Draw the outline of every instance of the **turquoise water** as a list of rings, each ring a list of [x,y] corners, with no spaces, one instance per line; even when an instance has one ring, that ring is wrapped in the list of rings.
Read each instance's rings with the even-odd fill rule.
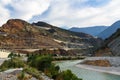
[[[60,66],[61,70],[64,70],[69,69],[80,78],[82,78],[84,80],[120,80],[120,76],[111,74],[104,73],[93,71],[80,68],[76,67],[75,65],[81,61],[79,60],[75,60],[73,61],[64,61],[56,62],[56,64]]]

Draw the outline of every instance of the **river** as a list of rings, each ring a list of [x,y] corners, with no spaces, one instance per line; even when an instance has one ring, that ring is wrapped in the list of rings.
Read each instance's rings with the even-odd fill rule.
[[[60,61],[55,63],[60,66],[61,70],[67,70],[67,69],[71,70],[74,74],[80,78],[82,78],[84,80],[120,80],[120,76],[111,74],[105,73],[94,71],[84,69],[76,67],[77,66],[74,66],[82,60],[75,60],[71,61]]]

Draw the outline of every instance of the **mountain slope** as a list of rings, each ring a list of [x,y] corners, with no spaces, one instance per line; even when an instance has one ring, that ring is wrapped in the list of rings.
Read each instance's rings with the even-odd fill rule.
[[[107,45],[111,50],[114,56],[120,56],[120,29],[118,29],[112,36],[107,39],[105,40],[107,41],[105,41]]]
[[[102,55],[106,56],[104,55],[115,56],[120,56],[120,29],[119,29],[108,38],[104,40],[104,42],[103,46],[99,49],[97,50],[95,54],[97,54],[98,56],[98,54]]]
[[[85,42],[86,40],[86,43],[90,43],[93,45],[94,43],[95,41],[95,43],[100,41],[98,40],[100,39],[95,38],[92,36],[88,34],[80,32],[75,32],[71,31],[56,27],[57,26],[53,26],[47,23],[43,22],[39,22],[37,23],[33,23],[33,25],[35,25],[39,27],[40,28],[47,28],[47,27],[51,29],[47,30],[50,32],[49,35],[50,36],[56,39],[63,40],[63,41],[76,42],[83,42],[81,41]],[[40,25],[43,24],[45,25]],[[94,42],[92,43],[90,42]]]
[[[95,27],[91,27],[79,28],[75,27],[68,29],[71,31],[77,32],[81,32],[89,34],[93,36],[95,36],[102,32],[103,31],[108,27],[106,26],[93,26]]]
[[[97,36],[103,39],[105,39],[109,37],[114,33],[116,32],[116,30],[120,28],[120,21],[118,21],[116,22],[106,29]]]
[[[47,36],[44,36],[42,31],[38,28],[34,26],[33,26],[25,21],[17,19],[10,19],[12,20],[8,20],[6,24],[3,25],[0,29],[0,48],[14,48],[12,49],[16,48],[14,49],[18,48],[17,49],[21,48],[19,49],[24,48],[37,48],[52,47],[60,47],[60,45],[51,38]],[[47,41],[48,40],[50,41]]]
[[[84,51],[79,51],[79,53],[90,53],[89,50],[90,49],[92,48],[100,45],[101,40],[98,39],[93,37],[90,35],[83,33],[79,33],[66,30],[56,27],[44,22],[40,22],[31,24],[25,21],[18,19],[10,19],[1,27],[0,28],[0,48],[4,49],[8,49],[10,50],[15,49],[13,50],[20,49],[52,49],[60,48],[66,50],[75,50],[77,49],[82,50]]]

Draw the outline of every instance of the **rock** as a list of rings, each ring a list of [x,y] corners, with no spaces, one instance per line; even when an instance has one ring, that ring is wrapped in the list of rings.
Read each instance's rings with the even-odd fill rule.
[[[111,65],[109,61],[107,60],[86,60],[86,61],[81,64],[83,64],[96,66],[106,67],[110,67]]]

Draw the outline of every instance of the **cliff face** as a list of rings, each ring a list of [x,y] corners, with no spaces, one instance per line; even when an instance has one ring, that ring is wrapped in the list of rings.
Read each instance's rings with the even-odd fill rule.
[[[111,35],[113,36],[111,36],[105,40],[104,39],[104,43],[102,47],[103,48],[101,48],[96,51],[96,56],[99,52],[100,50],[101,52],[101,54],[105,55],[105,51],[109,56],[120,56],[120,29],[119,29],[113,34]]]
[[[118,29],[114,34],[107,39],[105,41],[105,45],[107,45],[110,49],[114,57],[115,56],[120,56],[120,29]]]
[[[116,35],[116,38],[114,39],[109,43],[108,42],[108,46],[111,50],[113,54],[113,55],[118,56],[120,56],[120,35],[113,34]],[[118,32],[115,33],[119,33],[119,29]],[[118,37],[117,38],[117,36],[118,36]]]

